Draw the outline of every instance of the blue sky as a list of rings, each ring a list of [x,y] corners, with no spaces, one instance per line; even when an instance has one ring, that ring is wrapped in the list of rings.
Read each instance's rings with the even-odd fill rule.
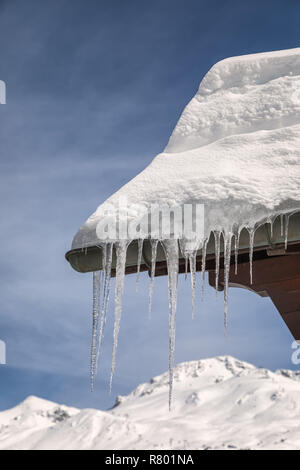
[[[194,94],[203,76],[215,62],[229,56],[295,47],[299,46],[299,26],[300,4],[295,0],[276,1],[166,0],[153,1],[135,0],[54,0],[47,2],[28,0],[1,0],[0,5],[0,78],[7,84],[7,105],[0,105],[0,203],[1,207],[0,320],[0,338],[7,343],[7,366],[0,366],[0,410],[14,405],[30,394],[76,406],[106,408],[113,403],[117,394],[126,394],[139,383],[166,370],[168,359],[168,313],[166,279],[160,278],[155,281],[152,321],[147,318],[149,276],[142,274],[139,293],[135,294],[135,276],[126,277],[124,304],[113,393],[109,397],[108,386],[112,346],[112,305],[106,330],[102,360],[94,394],[89,391],[89,357],[91,329],[92,276],[75,273],[63,258],[77,229],[101,202],[145,167],[164,147],[184,107]],[[180,278],[177,329],[176,362],[224,354],[231,354],[260,366],[272,368],[293,368],[290,361],[292,338],[271,302],[246,291],[234,290],[230,291],[228,339],[224,339],[222,299],[216,301],[214,291],[207,286],[205,298],[201,303],[198,282],[196,319],[192,322],[190,284]]]

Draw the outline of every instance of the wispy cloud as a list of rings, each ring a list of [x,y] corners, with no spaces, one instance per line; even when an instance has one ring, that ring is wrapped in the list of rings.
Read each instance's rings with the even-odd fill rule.
[[[0,178],[1,252],[0,275],[1,296],[0,315],[0,338],[6,340],[8,348],[8,369],[11,375],[1,392],[8,397],[17,382],[25,395],[28,391],[53,399],[76,402],[86,406],[96,402],[88,393],[91,292],[90,277],[73,272],[64,259],[64,253],[70,246],[75,231],[102,201],[142,170],[165,145],[183,107],[192,96],[205,72],[217,60],[231,55],[298,45],[298,5],[292,2],[284,7],[284,15],[279,15],[277,2],[253,2],[245,7],[245,3],[190,0],[189,5],[175,0],[145,2],[61,0],[48,2],[12,0],[0,3],[0,78],[7,83],[7,105],[0,105]],[[271,303],[248,293],[232,292],[230,298],[230,335],[227,342],[223,338],[222,301],[215,303],[214,294],[208,289],[199,317],[191,322],[189,282],[181,285],[178,319],[177,361],[228,352],[270,367],[289,366],[290,337]],[[139,382],[163,371],[167,367],[168,325],[166,279],[156,279],[152,323],[146,319],[148,279],[146,274],[141,277],[141,293],[135,295],[135,276],[126,278],[125,304],[119,345],[115,392],[122,393]],[[102,357],[99,406],[109,403],[101,392],[110,366],[113,312],[111,307]],[[88,382],[79,388],[79,377]]]

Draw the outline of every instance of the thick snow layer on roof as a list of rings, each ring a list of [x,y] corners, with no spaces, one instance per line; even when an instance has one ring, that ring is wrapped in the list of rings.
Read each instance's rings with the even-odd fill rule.
[[[292,125],[299,124],[300,96],[299,84],[300,66],[300,48],[290,50],[250,55],[226,59],[213,66],[201,82],[198,92],[185,109],[170,139],[166,152],[179,152],[201,147],[225,137],[264,130],[272,130]]]
[[[157,203],[166,203],[170,205],[180,205],[192,202],[205,203],[205,228],[207,236],[211,230],[223,229],[229,231],[233,224],[240,226],[251,226],[273,214],[292,211],[300,208],[300,48],[290,50],[257,54],[226,59],[213,66],[203,79],[195,96],[184,110],[163,153],[158,155],[147,168],[102,204],[80,229],[73,242],[73,249],[97,243],[96,226],[109,204],[118,207],[120,197],[126,197],[129,205],[129,216],[137,216],[142,207]]]

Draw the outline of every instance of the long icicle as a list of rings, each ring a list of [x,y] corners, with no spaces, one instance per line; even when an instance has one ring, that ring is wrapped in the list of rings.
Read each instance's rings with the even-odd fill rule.
[[[285,250],[287,250],[288,244],[288,238],[289,222],[290,214],[285,214]]]
[[[191,279],[192,297],[192,319],[194,319],[195,315],[195,297],[196,277],[196,260],[197,250],[189,255],[189,262]]]
[[[201,290],[201,296],[202,302],[204,299],[205,281],[206,260],[206,252],[208,239],[203,241],[202,252],[202,264],[201,275],[202,279]]]
[[[270,227],[270,234],[272,240],[273,237],[274,221],[274,217],[271,217],[269,221]]]
[[[215,245],[215,282],[216,298],[218,294],[219,275],[220,265],[220,240],[221,232],[217,231],[214,231]]]
[[[173,239],[168,239],[170,240],[165,240],[163,245],[166,253],[167,264],[168,270],[168,281],[169,303],[169,408],[171,411],[173,384],[174,355],[175,349],[175,336],[176,316],[177,298],[178,276],[179,251],[178,246],[178,241]]]
[[[100,310],[100,296],[101,290],[100,275],[100,271],[95,271],[97,272],[93,272],[93,301],[92,324],[92,339],[91,348],[90,371],[90,382],[91,390],[93,393],[94,387],[94,383],[96,363],[97,353],[97,337],[98,325]]]
[[[230,268],[231,248],[232,234],[230,231],[228,234],[224,234],[224,332],[226,337],[227,335],[227,324],[228,304],[228,298],[229,276]]]
[[[149,310],[148,308],[149,319],[151,319],[152,307],[153,290],[154,286],[155,272],[156,262],[157,250],[158,240],[151,240],[151,275],[149,289]]]
[[[112,360],[111,372],[110,381],[110,394],[112,390],[112,383],[115,370],[116,360],[116,356],[120,326],[122,311],[122,303],[125,273],[126,257],[128,242],[124,240],[116,242],[116,273],[115,294],[115,298],[114,331],[113,335],[114,339],[113,347]]]
[[[255,229],[253,228],[249,229],[248,228],[249,236],[249,254],[250,272],[250,284],[254,283],[253,282],[253,257],[254,245],[254,241]]]
[[[280,214],[280,231],[281,237],[283,237],[284,229],[284,215],[282,214]]]
[[[238,258],[239,250],[240,236],[241,232],[239,228],[235,236],[235,275],[237,275],[238,271]]]
[[[107,311],[108,306],[110,289],[111,273],[112,259],[113,247],[113,243],[109,243],[104,246],[103,252],[103,266],[104,280],[102,304],[101,311],[101,315],[99,333],[98,348],[97,352],[96,371],[97,373],[99,361],[104,332],[104,328],[106,323]]]
[[[188,270],[189,259],[187,255],[185,255],[185,280],[187,280]]]
[[[137,268],[136,285],[136,292],[138,292],[138,288],[140,275],[140,270],[142,255],[143,248],[143,244],[144,240],[143,239],[139,239],[138,242],[138,251]]]

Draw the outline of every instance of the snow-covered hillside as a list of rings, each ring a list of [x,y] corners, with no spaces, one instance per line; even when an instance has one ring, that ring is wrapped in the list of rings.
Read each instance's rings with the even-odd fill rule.
[[[247,363],[239,361],[231,357],[218,357],[210,359],[179,364],[174,371],[174,396],[172,412],[168,412],[168,373],[156,377],[148,383],[141,385],[127,397],[119,397],[115,408],[107,412],[95,410],[80,410],[63,406],[34,397],[30,397],[15,408],[0,413],[0,449],[192,449],[300,449],[300,406],[298,397],[300,392],[300,373],[288,371],[280,371],[273,373],[265,369],[259,369]]]

